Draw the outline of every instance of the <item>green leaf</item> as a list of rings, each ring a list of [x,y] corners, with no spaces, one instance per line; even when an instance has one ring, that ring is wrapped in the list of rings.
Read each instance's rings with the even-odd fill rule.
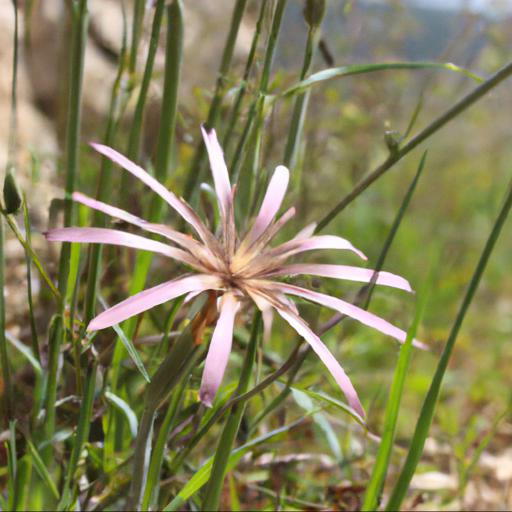
[[[130,431],[132,438],[134,438],[137,436],[138,424],[137,416],[133,410],[128,404],[128,403],[121,398],[110,391],[106,391],[105,396],[117,409],[121,411],[126,418],[129,425]]]
[[[26,358],[33,368],[37,375],[42,376],[42,369],[40,364],[34,356],[31,348],[22,343],[21,341],[16,338],[7,331],[5,331],[5,335],[7,339],[11,344],[17,350]]]
[[[48,488],[56,499],[59,499],[60,496],[57,487],[50,474],[37,449],[29,439],[26,439],[28,449],[32,457],[34,465],[39,475]]]
[[[358,423],[366,429],[369,429],[364,419],[354,410],[349,406],[343,402],[324,393],[311,391],[312,390],[301,390],[310,397],[318,400],[328,404],[335,407],[340,410],[349,415]],[[296,388],[292,388],[292,390]]]
[[[313,419],[318,426],[323,432],[332,451],[337,460],[342,459],[342,454],[338,439],[329,422],[325,416],[320,412],[315,412],[315,406],[312,399],[307,395],[305,391],[292,387],[291,388],[292,395],[299,406],[306,410],[307,412],[312,414]]]
[[[350,65],[326,69],[313,74],[307,78],[298,82],[294,85],[283,92],[280,96],[287,97],[304,92],[315,85],[331,80],[347,76],[370,73],[379,71],[392,70],[436,69],[442,69],[461,73],[473,79],[478,82],[483,82],[482,78],[469,71],[450,63],[422,62],[389,62],[391,63],[362,64]]]
[[[131,339],[129,338],[118,324],[112,326],[122,343],[136,367],[147,382],[151,382],[149,375]],[[109,308],[103,298],[98,295],[98,300],[105,309]]]

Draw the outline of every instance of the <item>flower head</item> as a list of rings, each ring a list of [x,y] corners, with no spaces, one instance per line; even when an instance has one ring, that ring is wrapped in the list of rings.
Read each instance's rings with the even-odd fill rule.
[[[167,202],[195,231],[196,237],[191,237],[162,224],[148,222],[128,212],[78,193],[73,193],[73,200],[166,239],[165,243],[130,233],[106,228],[66,228],[50,230],[46,235],[48,240],[53,241],[111,244],[151,251],[175,260],[189,268],[190,272],[134,295],[101,313],[90,322],[88,330],[104,329],[170,300],[184,295],[192,297],[204,292],[218,294],[218,317],[213,333],[205,363],[199,397],[206,405],[210,406],[221,383],[231,350],[235,318],[242,303],[252,301],[262,312],[266,333],[270,328],[273,312],[277,312],[297,333],[307,341],[338,383],[353,408],[363,416],[364,412],[352,383],[336,359],[299,313],[292,297],[299,297],[340,312],[403,342],[406,336],[405,332],[379,317],[340,299],[281,281],[279,278],[304,274],[369,283],[374,278],[378,284],[410,291],[409,283],[401,277],[387,272],[375,273],[370,269],[341,265],[301,263],[288,263],[289,259],[308,251],[323,249],[349,250],[366,260],[365,255],[346,240],[337,236],[314,236],[315,225],[308,226],[287,242],[272,247],[272,240],[287,221],[293,217],[295,209],[291,208],[279,217],[276,217],[283,201],[289,180],[289,170],[279,165],[272,176],[258,213],[248,232],[242,237],[237,235],[234,218],[234,189],[231,185],[223,154],[214,130],[209,131],[201,128],[210,162],[221,221],[220,235],[212,233],[193,209],[181,198],[172,193],[140,167],[115,150],[100,144],[92,144],[93,148],[135,176]]]

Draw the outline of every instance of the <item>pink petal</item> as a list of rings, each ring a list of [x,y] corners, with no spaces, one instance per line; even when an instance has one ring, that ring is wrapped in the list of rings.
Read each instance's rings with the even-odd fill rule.
[[[364,417],[365,413],[357,394],[357,393],[350,380],[338,362],[326,346],[317,335],[313,332],[305,321],[300,317],[291,312],[280,308],[276,308],[279,315],[289,323],[299,335],[303,337],[309,344],[332,375],[345,395],[351,407],[360,415]]]
[[[89,324],[87,328],[90,332],[106,328],[119,323],[133,316],[187,293],[195,291],[205,291],[211,289],[219,289],[221,285],[220,281],[214,276],[200,274],[166,282],[138,293],[121,302],[98,315]]]
[[[197,266],[197,261],[187,253],[181,250],[162,243],[157,241],[126,232],[104,228],[78,228],[70,227],[51,230],[45,233],[46,239],[50,241],[54,241],[80,243],[95,243],[115,245],[139,249],[158,253],[190,265]]]
[[[275,271],[271,272],[268,276],[279,276],[288,275],[292,276],[301,274],[305,274],[361,282],[370,282],[374,277],[375,271],[371,269],[367,269],[358,267],[343,265],[315,264],[293,264],[284,266]],[[388,272],[379,271],[376,277],[376,284],[389,286],[411,292],[412,290],[408,281],[401,277]]]
[[[221,297],[220,314],[212,338],[205,363],[199,394],[200,399],[206,406],[211,407],[218,389],[222,381],[228,361],[232,345],[234,321],[236,313],[239,307],[239,303],[232,293],[226,293]]]
[[[338,236],[324,235],[302,239],[293,239],[271,250],[270,255],[289,257],[296,254],[308,251],[322,249],[331,249],[350,250],[366,261],[367,257],[361,251],[357,249],[348,241]]]
[[[273,283],[269,281],[267,285],[284,293],[302,297],[335,310],[379,331],[394,338],[403,343],[406,340],[407,333],[383,319],[354,305],[337,298],[293,285],[282,283]],[[413,344],[417,347],[423,349],[428,349],[425,345],[417,340],[413,340]]]
[[[316,230],[317,224],[318,223],[314,222],[305,226],[303,229],[298,232],[292,240],[300,240],[312,237]]]
[[[191,237],[170,228],[162,224],[151,223],[119,208],[113,206],[91,198],[79,192],[74,192],[72,196],[74,200],[91,208],[139,227],[149,232],[163,236],[191,252],[195,256],[211,261],[214,257],[207,248]],[[204,266],[200,268],[204,271]]]
[[[263,329],[263,342],[266,343],[270,340],[273,322],[274,316],[273,309],[269,308],[262,311]]]
[[[89,197],[79,192],[74,192],[72,196],[73,200],[98,211],[100,211],[110,216],[124,221],[156,234],[162,235],[172,241],[180,244],[192,240],[192,239],[183,234],[164,225],[151,223],[147,221],[121,209],[97,200]]]
[[[214,129],[208,131],[201,125],[201,130],[208,154],[215,188],[221,213],[225,220],[231,207],[232,201],[231,188],[228,171],[224,158],[222,149],[218,141],[216,133]]]
[[[275,171],[271,179],[258,214],[251,230],[250,241],[256,240],[265,230],[271,223],[280,208],[288,186],[289,178],[289,170],[283,166],[278,166]]]
[[[138,165],[131,161],[123,155],[110,147],[96,143],[91,143],[92,147],[101,154],[122,167],[140,180],[160,196],[191,225],[192,225],[202,239],[206,242],[211,238],[206,228],[195,212],[191,208],[187,203],[168,190],[159,182]]]

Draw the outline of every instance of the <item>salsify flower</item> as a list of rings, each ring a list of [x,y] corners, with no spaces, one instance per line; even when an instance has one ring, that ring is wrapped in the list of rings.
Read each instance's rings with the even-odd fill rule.
[[[75,201],[166,239],[166,243],[119,230],[94,227],[85,228],[71,227],[50,230],[45,236],[52,241],[109,244],[134,248],[161,254],[188,267],[189,273],[138,293],[99,314],[88,324],[88,330],[95,331],[112,326],[163,303],[184,295],[190,298],[205,292],[217,294],[218,316],[206,358],[199,395],[204,404],[211,406],[224,375],[232,345],[235,318],[242,303],[252,301],[262,312],[264,328],[268,334],[273,312],[277,312],[311,347],[325,365],[346,396],[350,406],[363,416],[364,412],[352,383],[334,356],[300,315],[292,297],[299,297],[337,311],[402,342],[406,339],[406,333],[385,320],[346,301],[279,280],[283,278],[302,274],[369,283],[373,278],[377,284],[412,291],[409,283],[402,277],[389,273],[345,265],[298,263],[287,263],[289,259],[305,252],[320,249],[349,250],[366,260],[365,255],[346,240],[338,236],[314,235],[315,225],[311,224],[299,232],[290,240],[275,246],[270,245],[274,237],[295,212],[293,207],[277,218],[288,185],[289,171],[283,166],[278,166],[271,178],[257,216],[245,236],[237,236],[234,218],[234,188],[230,183],[227,167],[215,131],[201,128],[209,157],[220,216],[219,235],[213,234],[186,201],[171,192],[139,166],[115,150],[104,145],[92,143],[94,149],[135,176],[162,198],[194,229],[197,238],[184,234],[162,224],[149,222],[123,210],[78,193],[72,194]]]

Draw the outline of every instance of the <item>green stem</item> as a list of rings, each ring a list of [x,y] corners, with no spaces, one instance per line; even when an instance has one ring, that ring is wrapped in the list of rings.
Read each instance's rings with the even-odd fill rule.
[[[181,0],[174,0],[166,6],[167,14],[167,32],[165,66],[164,91],[162,103],[159,135],[157,145],[157,153],[155,167],[155,177],[162,183],[166,182],[170,163],[175,143],[175,131],[178,95],[178,88],[180,80],[184,31],[183,9]],[[130,288],[130,295],[140,292],[144,287],[152,258],[152,254],[148,252],[139,252],[136,257],[135,269]],[[120,340],[117,340],[112,361],[111,386],[113,394],[119,394],[117,390],[122,359],[125,355],[125,350]],[[162,216],[163,202],[158,198],[151,202],[148,218],[152,222],[158,222]],[[129,338],[133,337],[137,323],[137,318],[133,318],[127,321],[123,329]],[[107,436],[111,436],[120,431],[117,427],[115,422],[109,421],[109,426],[107,430]],[[122,444],[121,438],[116,438],[116,448],[120,448]]]
[[[219,509],[219,504],[230,453],[231,453],[235,439],[237,435],[245,409],[245,403],[240,403],[232,407],[217,447],[210,477],[205,492],[202,508],[206,510],[214,511]],[[259,312],[254,316],[251,338],[244,361],[236,394],[239,395],[245,393],[248,388],[252,373],[260,331],[261,317]]]
[[[295,170],[296,163],[299,144],[302,137],[303,128],[310,95],[309,91],[300,95],[296,96],[290,128],[288,132],[288,137],[284,155],[283,164],[290,169]],[[315,26],[309,26],[303,65],[300,76],[300,80],[304,79],[309,71],[313,60],[314,52],[319,40],[319,32]]]
[[[141,422],[137,436],[134,457],[133,475],[127,505],[127,510],[140,510],[145,490],[145,484],[147,477],[149,459],[151,452],[151,439],[152,427],[157,409],[161,403],[174,387],[190,370],[196,359],[194,355],[199,347],[193,343],[191,325],[190,323],[175,343],[173,347],[152,378],[146,389],[144,397],[144,407]]]
[[[502,207],[484,247],[455,320],[438,364],[431,384],[422,407],[407,457],[397,482],[385,510],[398,510],[403,500],[420,459],[433,418],[443,379],[458,335],[464,319],[473,299],[483,274],[503,226],[509,214],[512,204],[512,183],[511,183]]]
[[[147,483],[142,506],[143,511],[149,509],[150,505],[155,509],[158,499],[159,477],[164,458],[167,440],[171,431],[175,425],[176,416],[182,402],[188,379],[183,378],[180,384],[173,393],[163,421],[160,427],[153,451],[147,477]]]
[[[210,107],[207,118],[206,125],[210,128],[215,127],[220,110],[224,93],[224,85],[226,77],[230,69],[236,41],[244,12],[247,4],[247,0],[237,0],[233,11],[227,39],[224,48],[220,66],[218,72],[214,95]],[[202,139],[197,146],[185,187],[184,194],[184,198],[190,202],[195,192],[199,181],[204,171],[205,149]]]
[[[317,227],[316,232],[320,231],[324,228],[343,210],[372,184],[390,169],[405,156],[423,142],[443,127],[443,126],[463,112],[508,77],[512,74],[512,61],[499,70],[487,80],[476,87],[433,121],[401,148],[394,153],[390,154],[388,158],[374,170],[365,178],[356,185],[353,190],[342,199],[319,223]]]
[[[245,68],[239,90],[237,94],[227,126],[226,132],[223,138],[223,149],[226,154],[228,151],[232,134],[239,117],[243,101],[247,88],[249,79],[253,66],[264,19],[265,19],[267,7],[270,5],[270,2],[261,2],[260,10],[253,37],[250,50],[247,59]]]
[[[70,458],[60,504],[59,505],[60,510],[69,508],[72,503],[72,498],[73,494],[72,490],[73,482],[82,450],[84,445],[88,438],[93,407],[96,381],[96,374],[97,366],[95,362],[91,366],[88,370],[83,398],[81,404],[77,428],[73,443],[73,446]]]
[[[5,275],[4,230],[4,225],[3,220],[0,216],[0,362],[2,369],[2,375],[4,387],[3,393],[5,414],[4,415],[4,422],[8,422],[13,416],[12,391],[12,387],[10,375],[10,368],[7,350],[7,342],[5,334],[5,284]]]
[[[64,219],[64,226],[72,226],[73,216],[73,203],[71,199],[79,169],[79,152],[81,113],[81,99],[88,16],[87,9],[87,0],[76,0],[71,4],[72,30],[70,62],[70,80],[68,94],[68,104],[66,138],[66,173]],[[61,346],[66,332],[63,320],[65,316],[66,301],[68,294],[68,277],[70,272],[71,248],[71,243],[64,243],[61,249],[58,284],[60,296],[60,314],[57,318],[57,325],[51,325],[49,343],[50,357],[46,409],[47,413],[45,433],[49,438],[53,437],[55,425],[55,406],[57,387],[58,362]]]
[[[64,226],[72,226],[74,208],[71,198],[79,171],[79,155],[81,112],[81,98],[82,94],[84,62],[88,20],[87,5],[87,0],[76,0],[71,3],[72,29],[70,64],[70,81],[68,93],[68,106],[66,136],[66,174],[64,209]],[[59,289],[64,307],[67,296],[67,287],[70,268],[71,243],[62,244],[59,268]]]
[[[35,317],[34,311],[32,287],[32,270],[31,259],[29,251],[25,250],[26,273],[27,273],[26,279],[27,285],[27,298],[29,309],[29,313],[31,336],[32,351],[38,362],[41,362]],[[23,214],[27,245],[31,246],[31,225],[26,198],[24,195],[22,204],[23,210]]]
[[[133,160],[138,160],[139,156],[144,114],[145,107],[152,76],[155,58],[157,50],[165,6],[165,0],[158,0],[155,7],[150,39],[146,63],[135,108],[134,115],[131,125],[128,145],[126,149],[128,157]],[[127,173],[122,177],[128,177]],[[128,182],[122,181],[123,185]],[[125,190],[122,186],[121,190]]]
[[[142,30],[146,0],[135,0],[133,11],[132,33],[131,44],[129,59],[129,69],[131,76],[136,72],[137,56]]]
[[[266,47],[263,67],[258,89],[258,96],[252,104],[245,125],[230,166],[234,182],[239,184],[239,196],[244,198],[243,204],[247,209],[250,202],[251,189],[254,176],[254,169],[258,167],[259,147],[258,141],[263,127],[264,115],[265,95],[267,94],[273,60],[274,60],[276,47],[287,0],[279,0],[274,11],[271,28]],[[242,157],[250,132],[254,133],[255,146],[253,149],[253,156],[249,171],[253,176],[245,176],[241,171],[242,161]],[[256,126],[253,130],[253,125],[256,121]]]
[[[41,276],[48,286],[55,298],[60,304],[62,296],[45,270],[39,258],[28,241],[24,238],[16,222],[15,218],[11,215],[5,215],[5,219],[9,227],[25,250],[30,256],[34,264],[38,270]]]
[[[104,144],[108,146],[113,146],[121,118],[130,95],[131,89],[126,89],[124,77],[127,65],[126,28],[123,32],[122,43],[117,72],[112,88]],[[85,300],[84,322],[86,326],[95,315],[97,299],[97,291],[101,266],[101,257],[103,248],[102,244],[93,244],[89,249],[87,280],[87,288]],[[113,164],[110,159],[102,158],[96,195],[96,199],[104,202],[110,197],[112,189],[112,172]],[[95,210],[93,217],[93,226],[102,227],[106,226],[105,215]],[[123,8],[124,26],[126,26],[126,20]],[[138,15],[134,13],[134,18]]]
[[[14,11],[14,24],[13,47],[13,64],[11,90],[11,112],[9,133],[8,154],[8,170],[13,165],[16,159],[17,127],[17,77],[19,54],[18,34],[19,32],[19,21],[18,0],[12,0]]]

